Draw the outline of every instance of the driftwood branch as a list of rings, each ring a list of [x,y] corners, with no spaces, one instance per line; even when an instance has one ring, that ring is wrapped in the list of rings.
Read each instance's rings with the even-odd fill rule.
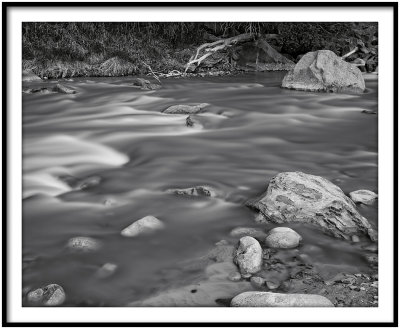
[[[344,59],[350,56],[358,51],[358,46],[356,47],[352,50],[346,54],[341,57],[343,59]]]
[[[161,84],[162,84],[160,80],[156,74],[155,74],[150,66],[151,65],[146,64],[148,63],[142,62],[149,70],[155,79]]]
[[[254,39],[254,35],[249,33],[245,33],[232,37],[215,41],[216,42],[207,43],[203,44],[198,47],[194,56],[192,56],[186,66],[184,73],[186,73],[190,66],[195,65],[196,67],[200,65],[202,61],[216,52],[223,50],[237,43],[249,41]],[[204,50],[203,54],[200,53]]]

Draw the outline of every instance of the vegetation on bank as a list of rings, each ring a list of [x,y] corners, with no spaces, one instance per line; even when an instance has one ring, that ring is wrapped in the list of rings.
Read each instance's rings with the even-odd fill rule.
[[[267,35],[269,44],[289,59],[295,61],[306,52],[322,49],[329,49],[340,55],[347,53],[361,43],[366,51],[362,57],[365,62],[376,67],[378,58],[377,49],[377,23],[245,23],[241,22],[229,23],[202,23],[178,22],[174,23],[102,22],[71,22],[45,23],[23,23],[22,58],[23,69],[30,69],[39,76],[53,78],[80,76],[118,76],[149,73],[151,69],[155,72],[166,73],[174,70],[183,71],[195,50],[201,44],[246,33],[262,38]],[[212,67],[199,67],[198,70],[213,70],[234,71],[238,69],[229,59],[229,55]],[[360,55],[354,54],[353,59]]]

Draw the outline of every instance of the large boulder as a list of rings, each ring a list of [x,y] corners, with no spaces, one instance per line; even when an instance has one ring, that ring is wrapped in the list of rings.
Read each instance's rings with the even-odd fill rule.
[[[258,241],[252,237],[248,236],[240,238],[239,243],[238,248],[237,248],[234,260],[239,267],[242,276],[249,276],[260,271],[262,266],[262,249]]]
[[[153,216],[146,216],[134,222],[130,225],[121,231],[121,235],[127,237],[134,237],[139,235],[151,233],[157,230],[163,229],[165,227],[164,223],[160,221],[160,220]]]
[[[282,82],[282,87],[292,89],[308,91],[343,92],[362,93],[365,89],[365,83],[361,71],[354,65],[346,62],[329,50],[318,50],[320,51],[310,52],[304,55],[292,70],[287,73]]]
[[[376,240],[377,236],[376,231],[372,228],[367,219],[359,214],[354,203],[346,196],[340,188],[324,178],[299,172],[284,172],[277,175],[271,179],[267,190],[262,196],[255,200],[246,203],[251,207],[260,211],[266,222],[285,223],[297,222],[313,224],[321,228],[326,232],[336,237],[350,240],[352,235],[360,233],[369,235],[372,240]]]
[[[312,294],[284,294],[278,293],[266,292],[248,291],[240,294],[233,298],[231,302],[231,306],[236,307],[335,307],[330,300],[323,296]]]
[[[33,70],[23,70],[22,73],[22,81],[41,81],[42,79],[38,76],[31,71]]]

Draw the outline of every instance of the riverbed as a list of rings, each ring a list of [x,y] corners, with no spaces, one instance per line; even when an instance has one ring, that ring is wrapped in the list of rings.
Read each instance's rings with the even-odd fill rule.
[[[164,79],[160,90],[146,91],[131,86],[132,77],[112,78],[78,78],[59,82],[75,90],[77,94],[23,94],[23,287],[25,291],[52,283],[60,284],[68,295],[64,306],[122,306],[143,300],[169,290],[196,283],[204,278],[204,267],[187,267],[187,262],[207,254],[220,239],[235,245],[238,240],[228,234],[235,226],[258,227],[264,231],[277,225],[256,223],[256,212],[243,205],[247,200],[257,197],[266,190],[269,180],[279,172],[299,171],[324,177],[340,187],[346,194],[359,188],[377,192],[377,165],[378,155],[377,114],[362,114],[363,110],[377,111],[377,75],[365,75],[366,91],[361,95],[303,92],[279,88],[284,72],[268,72],[219,77]],[[323,278],[328,279],[341,272],[356,273],[371,271],[362,250],[371,243],[365,236],[357,243],[332,238],[313,227],[295,224],[289,225],[304,237],[298,251],[308,256]],[[120,231],[133,222],[147,215],[157,216],[165,225],[165,229],[143,237],[129,238],[121,236]],[[77,236],[90,236],[102,242],[100,250],[90,253],[72,253],[65,247],[68,240]],[[208,103],[202,112],[193,116],[194,126],[186,126],[187,115],[161,113],[170,105]],[[189,187],[207,184],[218,192],[215,198],[182,196],[166,193],[168,189]],[[372,205],[357,205],[359,211],[377,229],[377,202]],[[107,278],[98,278],[98,270],[105,263],[117,264],[117,270]],[[36,87],[54,85],[56,81],[28,83]],[[229,294],[229,288],[224,287],[224,294]],[[212,288],[218,292],[218,284]]]

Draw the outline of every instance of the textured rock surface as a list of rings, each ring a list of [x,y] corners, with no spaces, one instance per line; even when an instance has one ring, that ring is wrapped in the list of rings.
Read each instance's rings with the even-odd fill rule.
[[[100,242],[95,239],[88,237],[74,237],[69,240],[66,247],[73,251],[84,252],[90,252],[98,250],[101,246]]]
[[[249,236],[257,238],[261,238],[261,239],[266,237],[266,233],[260,230],[255,228],[243,227],[239,227],[232,229],[232,231],[230,232],[230,236],[234,237],[238,237]]]
[[[335,307],[330,300],[323,296],[310,294],[311,295],[303,294],[286,294],[266,292],[255,292],[251,291],[242,293],[233,298],[231,302],[231,306],[238,307]]]
[[[262,249],[258,241],[252,237],[247,236],[240,238],[239,243],[238,248],[237,248],[234,260],[239,267],[241,274],[253,274],[261,270],[262,262]]]
[[[283,223],[297,222],[313,224],[336,237],[343,238],[349,240],[352,235],[360,233],[368,234],[371,240],[376,240],[377,236],[376,231],[372,228],[367,219],[360,215],[351,199],[346,196],[340,188],[327,180],[321,177],[298,172],[285,172],[277,175],[271,179],[267,190],[259,199],[246,203],[251,207],[258,209],[268,222]]]
[[[369,205],[373,204],[378,196],[377,194],[371,191],[367,190],[356,190],[358,191],[354,191],[349,194],[351,199],[356,203],[362,203],[368,205]]]
[[[22,81],[38,81],[43,80],[40,77],[35,74],[30,70],[26,70],[22,71]]]
[[[202,104],[192,105],[175,105],[171,106],[161,112],[168,114],[193,114],[198,113],[205,107],[209,105],[210,104],[204,103],[200,103]]]
[[[196,187],[192,187],[183,189],[170,189],[166,192],[171,193],[179,195],[201,196],[212,197],[216,197],[217,193],[210,187],[206,186],[194,186]]]
[[[164,229],[164,225],[160,220],[153,216],[146,216],[136,221],[121,231],[121,235],[128,237],[133,237],[137,236],[141,234],[147,234],[152,232],[156,230]]]
[[[278,227],[269,231],[265,240],[265,244],[269,247],[274,248],[294,248],[298,246],[302,238],[298,233],[291,229],[286,227]]]
[[[132,81],[132,85],[135,87],[138,87],[143,90],[155,90],[161,88],[161,86],[160,85],[151,83],[150,81],[142,78],[136,78]]]
[[[59,84],[57,84],[57,85],[53,87],[53,91],[56,92],[67,94],[75,94],[78,92],[74,90],[63,85]]]
[[[321,50],[305,54],[292,70],[287,73],[282,82],[282,87],[292,89],[308,91],[343,92],[347,92],[362,93],[365,89],[365,83],[361,71],[354,65],[346,62],[329,50]]]
[[[42,287],[28,293],[27,296],[27,300],[32,304],[47,306],[55,306],[63,304],[66,298],[65,292],[62,287],[57,284],[51,284],[44,287]]]

